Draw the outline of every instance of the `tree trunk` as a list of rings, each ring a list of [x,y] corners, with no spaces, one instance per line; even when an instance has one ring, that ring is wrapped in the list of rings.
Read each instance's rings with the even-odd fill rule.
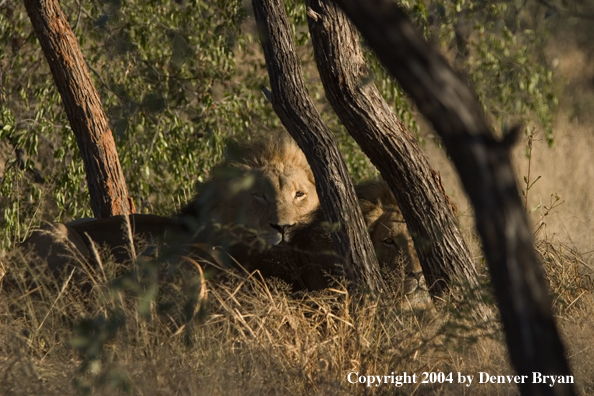
[[[345,259],[345,271],[348,278],[357,281],[363,281],[373,291],[380,291],[384,289],[373,247],[358,204],[351,180],[334,137],[325,125],[310,98],[304,81],[291,30],[282,0],[253,0],[254,13],[262,36],[261,42],[263,47],[272,90],[271,102],[275,111],[286,128],[304,152],[316,179],[316,187],[326,220],[332,223],[340,223],[341,227],[338,231],[331,234],[337,253]]]
[[[115,143],[98,95],[95,89],[77,41],[57,0],[25,0],[25,5],[34,29],[50,67],[53,76],[61,96],[72,129],[76,137],[85,167],[93,214],[98,218],[121,214],[130,214],[135,212],[133,200],[129,195],[116,150]]]
[[[343,9],[384,64],[416,102],[423,114],[430,120],[441,137],[457,169],[475,210],[478,230],[481,236],[506,335],[511,360],[519,375],[528,375],[528,381],[519,385],[523,395],[574,395],[572,384],[557,383],[554,387],[544,383],[532,383],[532,371],[546,375],[571,375],[554,321],[546,281],[533,246],[533,238],[526,214],[520,198],[510,157],[510,149],[520,131],[518,127],[499,142],[490,129],[475,95],[461,80],[437,51],[431,48],[401,10],[390,0],[336,0]]]
[[[483,302],[477,273],[438,175],[431,167],[415,140],[382,97],[374,83],[362,84],[363,80],[370,76],[359,42],[358,35],[349,21],[333,2],[322,0],[305,0],[308,7],[308,21],[312,38],[316,63],[329,101],[346,128],[380,172],[390,187],[401,209],[415,244],[427,283],[431,286],[431,292],[440,296],[447,293],[451,284],[466,285],[474,295],[474,303],[478,316],[486,319],[492,315]]]

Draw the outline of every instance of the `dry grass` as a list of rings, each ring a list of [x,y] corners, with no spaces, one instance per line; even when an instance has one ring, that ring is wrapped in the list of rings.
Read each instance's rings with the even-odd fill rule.
[[[286,395],[398,394],[433,395],[517,395],[514,385],[475,383],[470,387],[458,384],[458,373],[477,376],[480,371],[495,375],[511,374],[500,332],[471,319],[462,305],[450,310],[448,304],[438,312],[413,312],[397,308],[395,290],[376,300],[365,294],[352,294],[342,285],[323,292],[292,295],[285,284],[272,280],[264,282],[257,275],[231,272],[202,283],[194,265],[173,267],[159,273],[152,262],[140,260],[132,273],[107,283],[95,275],[91,290],[78,288],[86,282],[85,271],[76,271],[55,282],[41,267],[27,267],[32,258],[18,256],[4,261],[8,270],[0,294],[0,395],[36,394],[53,395],[95,394],[184,395]],[[594,348],[590,348],[592,332],[592,270],[579,254],[561,245],[541,241],[539,248],[551,281],[555,304],[581,393],[588,394],[594,387]],[[352,370],[364,375],[387,375],[406,372],[417,375],[417,383],[374,387],[349,383],[347,376]],[[453,383],[420,384],[422,372],[453,373]],[[37,291],[27,294],[18,286],[30,280],[35,273]],[[103,261],[104,272],[113,274],[117,272],[112,262]],[[157,272],[167,279],[155,294]]]
[[[553,296],[553,305],[557,318],[557,322],[564,341],[573,371],[582,394],[587,395],[594,393],[594,347],[592,343],[594,336],[593,316],[594,312],[594,266],[586,261],[576,250],[560,243],[554,243],[544,240],[539,240],[536,247],[542,258],[543,265],[550,284],[550,289]]]
[[[194,265],[174,267],[160,274],[167,279],[156,292],[157,271],[151,263],[138,262],[137,270],[115,282],[110,280],[120,272],[110,261],[104,261],[106,277],[77,272],[55,281],[41,268],[28,266],[33,261],[27,257],[2,258],[2,266],[9,270],[0,287],[0,395],[77,395],[87,393],[99,395],[287,395],[517,395],[516,386],[505,384],[477,384],[479,371],[498,376],[512,374],[501,332],[471,319],[464,308],[446,305],[436,313],[415,313],[397,308],[395,293],[374,300],[363,294],[351,294],[342,286],[319,293],[291,295],[281,282],[262,282],[258,275],[233,273],[202,283]],[[542,140],[534,142],[530,178],[542,177],[529,192],[529,206],[548,205],[551,194],[559,194],[565,203],[545,216],[545,208],[532,212],[535,229],[544,222],[536,245],[550,283],[557,319],[580,395],[594,394],[594,255],[594,203],[593,120],[588,117],[594,97],[587,87],[594,73],[589,57],[564,43],[548,51],[559,61],[559,68],[581,100],[561,99],[566,102],[555,126],[556,147],[550,150]],[[457,175],[443,152],[432,144],[428,132],[423,132],[428,143],[424,148],[435,169],[440,171],[446,190],[460,208],[462,227],[477,264],[482,258],[473,230],[472,212],[459,183]],[[364,375],[417,374],[417,383],[422,372],[453,372],[453,383],[389,385],[374,387],[349,383],[347,376],[352,370]],[[513,151],[520,186],[528,166],[524,143]],[[470,388],[458,383],[457,373],[476,376]],[[35,293],[29,293],[31,282],[35,278]],[[86,283],[92,289],[81,291],[79,286]]]

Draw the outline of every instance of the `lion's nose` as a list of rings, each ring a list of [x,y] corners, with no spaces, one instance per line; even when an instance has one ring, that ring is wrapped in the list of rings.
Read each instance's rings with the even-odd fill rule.
[[[270,223],[270,226],[280,232],[283,237],[283,240],[286,240],[286,236],[288,231],[296,225],[294,224],[276,224]]]

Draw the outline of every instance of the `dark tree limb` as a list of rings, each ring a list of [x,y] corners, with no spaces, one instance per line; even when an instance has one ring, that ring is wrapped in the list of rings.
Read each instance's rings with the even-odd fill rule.
[[[271,85],[273,107],[285,127],[303,150],[312,168],[322,209],[327,221],[341,224],[341,228],[332,234],[333,243],[340,256],[345,258],[346,275],[354,281],[363,281],[372,291],[382,291],[383,283],[379,275],[379,266],[356,198],[351,180],[334,137],[325,125],[310,98],[302,76],[300,62],[297,56],[291,30],[282,0],[253,0],[252,3],[261,38]]]
[[[378,170],[391,189],[401,209],[415,243],[424,274],[433,294],[442,295],[447,292],[452,282],[467,285],[475,297],[474,303],[479,317],[489,318],[492,314],[483,302],[477,272],[471,259],[470,253],[459,230],[452,210],[438,174],[431,167],[415,140],[382,97],[375,84],[362,82],[369,78],[369,72],[359,42],[358,35],[347,18],[333,2],[325,0],[305,0],[308,7],[308,21],[312,38],[316,62],[327,97],[343,124]]]
[[[544,275],[533,246],[533,238],[526,214],[520,198],[510,157],[510,149],[517,131],[500,141],[496,139],[485,118],[475,94],[467,87],[435,49],[431,48],[401,10],[391,0],[336,0],[357,27],[383,63],[415,101],[424,115],[430,120],[441,137],[458,171],[475,210],[477,223],[500,310],[512,363],[520,375],[527,375],[529,380],[519,386],[523,395],[574,395],[572,384],[557,384],[552,388],[548,384],[532,383],[532,371],[546,375],[571,375],[570,371],[552,314],[550,297]]]
[[[133,200],[129,195],[117,153],[116,146],[98,95],[91,78],[77,41],[57,0],[25,0],[25,5],[35,32],[40,43],[63,101],[71,127],[76,137],[85,167],[93,214],[98,218],[121,214],[130,214],[135,212]]]

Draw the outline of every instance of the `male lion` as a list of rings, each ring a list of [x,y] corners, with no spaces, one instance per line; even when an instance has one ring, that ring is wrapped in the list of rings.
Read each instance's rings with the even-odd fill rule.
[[[107,246],[118,262],[129,261],[132,249],[131,238],[137,250],[140,239],[152,242],[161,239],[166,232],[185,242],[208,242],[227,246],[239,238],[245,245],[260,241],[270,246],[289,241],[298,225],[311,221],[310,215],[319,205],[313,174],[303,153],[294,141],[286,134],[275,134],[266,138],[262,138],[240,145],[230,145],[224,162],[213,169],[212,177],[200,186],[197,196],[177,216],[170,218],[152,215],[131,214],[128,223],[124,216],[78,221],[67,224],[51,223],[34,232],[23,244],[24,248],[32,251],[47,263],[51,270],[61,270],[84,259],[94,260],[94,245]]]
[[[230,147],[227,160],[213,170],[213,178],[199,186],[198,195],[180,213],[179,219],[198,219],[200,225],[206,225],[206,233],[210,233],[214,230],[209,225],[217,224],[225,227],[241,225],[240,235],[261,238],[268,246],[277,245],[282,242],[289,242],[293,232],[298,225],[310,222],[312,213],[319,205],[313,174],[304,154],[294,141],[287,135],[283,134],[267,140],[257,140],[240,148]]]
[[[93,247],[90,241],[99,246],[107,245],[117,262],[129,261],[132,247],[139,253],[139,240],[156,241],[168,233],[185,242],[199,245],[198,249],[190,248],[191,252],[206,256],[220,264],[215,254],[200,242],[223,243],[234,258],[250,270],[258,269],[266,276],[276,276],[287,281],[297,289],[321,289],[329,285],[325,272],[336,273],[338,260],[333,250],[330,234],[324,224],[312,173],[303,153],[292,139],[283,134],[272,139],[259,140],[236,147],[231,146],[224,162],[213,169],[212,177],[200,186],[197,196],[173,218],[150,215],[131,214],[128,223],[124,216],[63,224],[51,224],[36,232],[24,243],[48,263],[51,269],[63,269],[76,260],[93,258]],[[398,207],[386,184],[378,181],[365,183],[356,187],[360,203],[380,263],[391,270],[404,275],[403,291],[416,307],[418,302],[430,301],[424,282],[420,265]],[[260,252],[250,248],[251,243],[261,241],[273,248]],[[134,236],[132,246],[130,235]]]

